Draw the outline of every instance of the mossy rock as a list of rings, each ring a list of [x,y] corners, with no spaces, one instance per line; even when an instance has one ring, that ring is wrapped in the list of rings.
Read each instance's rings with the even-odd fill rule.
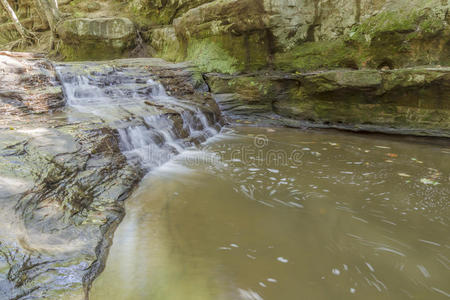
[[[291,93],[289,97],[281,99],[274,104],[275,111],[283,116],[320,123],[334,124],[388,126],[395,128],[402,128],[432,130],[448,135],[450,128],[450,100],[447,96],[450,92],[450,68],[414,68],[388,71],[367,70],[351,71],[332,71],[313,74],[307,74],[299,76],[300,86],[296,94]]]
[[[103,60],[123,57],[135,45],[136,35],[135,27],[129,19],[123,18],[99,18],[93,19],[83,18],[67,20],[60,24],[57,29],[58,34],[63,42],[60,51],[67,61],[80,60]]]
[[[337,40],[327,41],[309,42],[303,43],[288,51],[275,54],[274,64],[276,68],[286,71],[301,71],[299,72],[311,71],[323,69],[344,68],[359,68],[359,60],[357,50],[351,43],[347,43],[341,39]]]
[[[266,36],[266,32],[256,32],[237,36],[230,34],[218,35],[198,40],[194,39],[190,40],[186,46],[186,58],[196,64],[202,72],[217,72],[229,74],[244,71],[253,71],[261,69],[268,65],[269,47],[269,43]]]
[[[270,34],[266,27],[264,16],[264,8],[260,0],[221,0],[205,4],[190,10],[179,18],[174,20],[174,26],[178,37],[181,42],[186,58],[193,61],[205,72],[212,72],[233,73],[243,71],[254,71],[267,66],[271,53],[271,41]]]
[[[333,40],[324,40],[304,42],[284,52],[276,52],[274,63],[277,68],[287,71],[295,71],[304,72],[324,69],[327,70],[337,68],[372,68],[377,69],[386,68],[390,69],[421,65],[439,64],[444,65],[450,65],[450,29],[444,8],[421,8],[413,7],[405,10],[386,10],[370,17],[355,25],[344,33]]]
[[[443,10],[426,8],[427,9],[412,9],[405,11],[385,11],[365,20],[360,24],[353,27],[346,38],[347,42],[352,42],[358,49],[358,53],[363,67],[380,68],[386,66],[390,68],[399,68],[408,66],[432,64],[448,64],[450,59],[448,47],[450,42],[450,28]]]
[[[164,27],[152,29],[146,32],[145,36],[154,52],[150,53],[152,57],[157,57],[162,58],[168,61],[177,62],[182,61],[184,57],[184,53],[181,48],[181,45],[175,33],[173,26],[164,26]]]
[[[86,12],[92,12],[97,11],[101,9],[101,5],[97,2],[84,2],[79,5],[80,9]]]

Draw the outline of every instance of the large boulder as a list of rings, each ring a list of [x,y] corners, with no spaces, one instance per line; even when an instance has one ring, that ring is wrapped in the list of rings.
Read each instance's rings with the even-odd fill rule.
[[[61,53],[64,55],[65,59],[70,61],[91,59],[94,60],[102,60],[106,59],[119,58],[125,55],[135,46],[136,36],[136,30],[134,25],[128,18],[97,18],[93,19],[83,18],[65,20],[58,26],[57,31],[64,44],[61,49]]]
[[[267,17],[262,0],[218,0],[190,10],[182,16],[174,20],[175,29],[185,51],[186,57],[193,61],[206,71],[218,71],[226,73],[233,73],[238,71],[258,69],[267,66],[271,44],[267,29]]]

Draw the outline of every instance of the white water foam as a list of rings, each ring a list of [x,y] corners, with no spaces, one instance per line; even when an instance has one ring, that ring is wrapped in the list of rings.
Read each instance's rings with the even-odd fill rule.
[[[206,115],[195,105],[168,95],[163,85],[146,75],[147,78],[122,70],[108,68],[103,74],[91,65],[81,65],[84,72],[80,72],[80,64],[75,67],[69,64],[56,67],[57,71],[62,82],[65,95],[67,99],[67,105],[82,113],[95,115],[117,125],[121,148],[130,163],[137,164],[148,170],[160,166],[189,147],[194,145],[193,141],[203,141],[219,133],[214,124],[210,124]],[[151,101],[156,107],[173,109],[179,113],[183,122],[182,127],[184,138],[175,125],[173,120],[162,111],[158,113],[158,110],[145,104],[146,101]],[[135,120],[134,125],[130,125],[130,119]]]

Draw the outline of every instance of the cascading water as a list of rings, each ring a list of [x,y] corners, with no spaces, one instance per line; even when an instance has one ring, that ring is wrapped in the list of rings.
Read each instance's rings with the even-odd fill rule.
[[[209,119],[199,106],[194,103],[173,97],[168,94],[162,84],[158,82],[147,72],[133,68],[119,68],[91,63],[81,64],[76,63],[60,65],[56,68],[64,89],[68,105],[78,112],[87,115],[98,117],[118,130],[121,149],[131,164],[138,164],[148,170],[167,162],[171,158],[197,142],[201,142],[218,133],[219,126]]]

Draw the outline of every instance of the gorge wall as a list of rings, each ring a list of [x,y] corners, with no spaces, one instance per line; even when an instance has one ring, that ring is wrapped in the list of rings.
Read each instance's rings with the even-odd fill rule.
[[[450,5],[448,0],[353,0],[349,1],[309,0],[139,0],[128,1],[108,0],[92,2],[81,0],[68,1],[60,1],[60,9],[66,17],[59,23],[57,30],[59,41],[56,48],[50,52],[55,58],[65,60],[98,60],[125,57],[159,57],[169,61],[192,61],[203,74],[212,79],[215,73],[237,76],[233,81],[249,80],[250,86],[233,90],[233,83],[225,92],[252,109],[263,100],[266,112],[290,119],[305,121],[310,126],[326,125],[357,130],[393,131],[403,133],[448,136],[450,99],[449,91],[450,41]],[[30,11],[27,25],[31,28],[38,27],[39,23]],[[248,89],[259,89],[258,98],[249,97]],[[281,86],[281,93],[268,92],[271,86]],[[215,90],[215,85],[209,85],[214,94],[224,94],[224,89]],[[309,78],[314,78],[314,84],[309,84]],[[281,80],[285,77],[296,80]],[[308,77],[305,73],[315,73]]]
[[[362,0],[348,1],[258,0],[220,0],[210,2],[189,10],[173,20],[173,28],[179,44],[179,59],[189,59],[194,61],[206,71],[233,73],[239,71],[252,71],[268,67],[289,71],[310,71],[326,68],[395,68],[428,64],[449,64],[450,53],[448,1],[433,1],[366,1]],[[156,39],[155,48],[159,51],[161,43]],[[164,56],[167,51],[160,51],[160,55]]]

